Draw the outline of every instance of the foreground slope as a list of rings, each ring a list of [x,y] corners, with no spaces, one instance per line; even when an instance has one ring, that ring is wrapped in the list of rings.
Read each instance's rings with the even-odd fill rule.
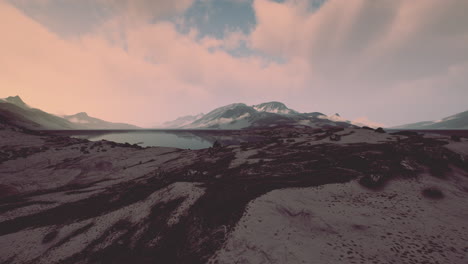
[[[467,140],[451,141],[446,138],[431,138],[414,135],[391,135],[366,129],[275,129],[242,131],[265,139],[262,141],[195,151],[156,147],[148,148],[105,141],[93,142],[29,131],[2,122],[0,131],[0,262],[6,263],[313,263],[466,263],[468,233],[466,207],[468,196]]]

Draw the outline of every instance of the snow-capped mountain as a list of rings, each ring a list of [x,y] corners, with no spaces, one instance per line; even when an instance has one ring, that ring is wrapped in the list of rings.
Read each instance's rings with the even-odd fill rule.
[[[122,123],[114,123],[102,120],[97,118],[91,117],[86,113],[85,112],[81,112],[74,115],[66,115],[62,117],[65,118],[65,119],[78,126],[83,129],[138,129],[139,127],[133,125]]]
[[[286,107],[286,105],[280,102],[272,101],[273,102],[269,102],[256,105],[252,106],[254,109],[260,112],[265,112],[281,114],[292,114],[299,113],[295,111]]]
[[[384,127],[385,127],[385,125],[377,122],[372,121],[365,117],[361,117],[353,120],[348,120],[344,118],[337,113],[333,114],[335,115],[329,115],[331,116],[322,115],[318,117],[322,119],[327,119],[331,121],[338,122],[343,122],[352,124],[356,126],[362,127],[365,126],[373,128]]]
[[[259,112],[243,103],[235,103],[237,104],[232,104],[218,108],[208,113],[202,117],[187,125],[182,128],[208,128],[231,129],[240,129],[245,128],[251,126],[251,118]]]
[[[163,123],[163,124],[156,126],[159,128],[180,128],[184,126],[188,125],[198,119],[199,119],[205,115],[202,113],[201,113],[197,115],[189,115],[181,117],[178,118],[172,121],[168,121]]]
[[[344,127],[353,126],[351,123],[343,119],[338,119],[333,116],[329,118],[323,114],[318,112],[310,113],[300,113],[279,102],[269,102],[251,106],[241,103],[236,103],[217,108],[205,115],[186,125],[174,126],[170,128],[195,129],[234,129],[259,128],[285,126],[306,126],[313,127],[340,126]],[[167,123],[177,123],[177,119]]]
[[[373,128],[386,127],[384,124],[370,120],[366,117],[361,117],[356,119],[355,119],[351,121],[351,123],[357,126],[358,126],[362,127],[365,126]]]
[[[318,116],[318,118],[332,120],[330,121],[339,122],[350,122],[350,121],[342,117],[337,113],[336,113],[333,115],[328,116],[324,115]]]
[[[391,128],[402,129],[468,129],[468,110],[439,120],[433,121],[426,121],[408,124],[397,126]]]
[[[126,124],[112,123],[102,120],[96,118],[90,117],[85,113],[79,113],[75,115],[60,117],[29,106],[18,96],[14,96],[0,99],[0,120],[9,123],[29,129],[52,130],[84,129],[135,129],[139,127]]]

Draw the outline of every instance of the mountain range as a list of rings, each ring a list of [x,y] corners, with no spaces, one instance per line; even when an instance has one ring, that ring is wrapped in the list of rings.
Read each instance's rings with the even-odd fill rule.
[[[84,112],[73,115],[64,116],[62,117],[45,112],[39,109],[33,108],[28,105],[18,96],[11,96],[0,100],[0,120],[16,125],[30,129],[39,130],[57,130],[80,129],[137,129],[140,127],[128,124],[108,122],[100,119],[89,116]]]
[[[205,115],[201,114],[196,116],[188,116],[179,118],[173,121],[166,122],[163,128],[182,129],[235,129],[258,128],[288,126],[313,127],[348,127],[358,125],[341,117],[337,114],[329,116],[319,112],[301,113],[295,110],[288,108],[284,103],[273,101],[250,106],[243,103],[237,103],[224,106],[215,109]]]
[[[426,121],[408,124],[397,126],[391,128],[400,129],[468,129],[468,111],[460,113],[443,118],[439,120],[431,121]]]
[[[204,116],[204,115],[205,114],[201,113],[197,115],[189,115],[180,117],[174,120],[165,122],[161,125],[158,127],[167,128],[179,128],[188,125],[198,119]]]
[[[364,118],[355,119],[351,121],[343,117],[338,114],[328,115],[318,112],[306,113],[301,113],[295,110],[288,108],[284,103],[273,101],[249,106],[243,103],[237,103],[224,106],[217,108],[205,115],[201,114],[194,116],[186,116],[178,118],[176,120],[166,122],[157,128],[184,129],[236,129],[257,128],[287,126],[328,127],[338,126],[342,127],[357,126],[361,127],[366,126],[373,128],[384,127],[384,125]],[[427,121],[391,127],[391,129],[468,129],[468,110],[436,121]]]
[[[80,127],[83,129],[140,129],[137,126],[124,123],[114,123],[106,121],[93,117],[89,116],[86,112],[81,112],[74,115],[66,115],[62,117],[75,125]]]
[[[284,103],[273,101],[250,106],[243,103],[235,103],[217,108],[206,114],[188,115],[164,123],[156,128],[173,129],[248,129],[289,126],[296,127],[312,127],[316,128],[329,127],[338,127],[367,126],[375,128],[383,125],[362,118],[351,121],[344,118],[338,114],[328,115],[319,112],[301,113],[287,107]],[[27,104],[18,96],[11,96],[0,100],[0,121],[5,121],[9,123],[30,129],[45,130],[67,130],[80,129],[84,130],[101,129],[140,129],[132,124],[110,122],[90,116],[84,111],[73,115],[57,116],[32,107]],[[468,129],[468,110],[436,121],[426,121],[391,127],[393,129]]]

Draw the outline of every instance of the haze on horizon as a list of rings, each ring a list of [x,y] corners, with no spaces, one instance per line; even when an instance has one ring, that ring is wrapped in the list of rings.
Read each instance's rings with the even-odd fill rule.
[[[223,105],[239,102],[254,104],[270,101],[281,101],[291,108],[303,112],[339,113],[347,119],[366,118],[389,126],[426,120],[433,120],[467,110],[468,84],[468,0],[396,0],[392,1],[344,0],[158,0],[0,0],[1,33],[0,60],[0,98],[17,95],[33,106],[55,114],[72,114],[83,112],[109,121],[130,123],[146,127],[185,115],[206,112]]]

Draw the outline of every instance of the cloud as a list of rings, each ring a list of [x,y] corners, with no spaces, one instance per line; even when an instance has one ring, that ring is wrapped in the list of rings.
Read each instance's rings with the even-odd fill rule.
[[[122,121],[135,123],[139,125],[148,125],[194,112],[206,112],[217,106],[246,99],[255,100],[265,95],[278,96],[291,90],[299,89],[306,84],[307,67],[292,61],[287,66],[266,62],[260,57],[236,58],[221,50],[211,51],[196,37],[196,33],[183,34],[177,31],[174,24],[167,22],[122,25],[117,16],[88,34],[73,38],[62,38],[8,4],[0,4],[0,16],[4,22],[0,26],[0,30],[3,34],[0,56],[0,84],[3,95],[20,94],[33,106],[49,111],[70,114],[85,111],[92,115],[112,121]]]
[[[130,122],[140,125],[149,125],[188,114],[210,111],[215,107],[234,102],[256,103],[273,100],[283,101],[299,111],[319,111],[325,113],[341,113],[349,118],[364,117],[391,125],[435,118],[429,115],[449,115],[466,109],[468,71],[468,17],[463,13],[468,7],[468,1],[446,0],[406,1],[328,0],[318,8],[311,8],[311,1],[301,0],[272,1],[268,0],[254,0],[252,4],[257,23],[248,31],[226,30],[223,36],[208,36],[185,21],[188,31],[180,32],[176,23],[163,18],[170,15],[182,16],[193,5],[193,1],[105,0],[79,2],[101,10],[110,10],[110,15],[101,18],[79,34],[65,37],[51,26],[68,20],[49,21],[46,10],[41,16],[33,16],[21,9],[28,3],[23,0],[11,0],[15,5],[0,1],[1,32],[0,63],[0,84],[2,96],[21,94],[28,103],[45,110],[69,114],[84,111],[103,119]],[[236,57],[229,52],[246,46],[250,49],[246,56]],[[35,0],[37,5],[52,7],[58,0]]]
[[[97,0],[107,7],[115,10],[122,14],[126,14],[135,18],[151,18],[163,16],[169,16],[176,13],[180,13],[184,11],[188,8],[193,4],[194,0],[173,0],[169,1],[165,0]]]
[[[468,60],[468,23],[468,17],[464,15],[468,2],[456,0],[440,1],[435,0],[421,1],[378,1],[356,0],[345,1],[329,0],[316,12],[308,12],[304,6],[307,1],[288,1],[281,3],[265,0],[256,0],[254,4],[258,23],[251,37],[251,44],[253,48],[286,58],[296,57],[305,58],[326,76],[339,71],[347,77],[359,79],[365,73],[372,72],[372,77],[364,76],[366,80],[374,80],[378,83],[420,78],[442,71],[453,65]]]
[[[267,0],[254,0],[254,6],[257,24],[250,36],[250,47],[273,56],[280,56],[286,60],[295,59],[305,59],[313,70],[310,87],[320,87],[321,97],[339,107],[344,105],[346,108],[334,110],[342,112],[352,109],[354,115],[370,115],[364,111],[371,108],[377,103],[388,107],[401,101],[411,101],[425,109],[429,108],[429,102],[417,97],[405,98],[415,90],[419,90],[418,86],[408,86],[408,83],[434,87],[432,91],[426,91],[426,97],[438,100],[433,95],[452,91],[460,96],[468,97],[468,88],[461,92],[449,75],[443,78],[446,82],[445,86],[427,85],[428,80],[436,81],[432,76],[445,76],[455,66],[465,67],[468,59],[468,18],[463,11],[468,9],[468,2],[456,0],[440,1],[435,0],[421,1],[404,1],[330,0],[324,3],[318,10],[312,11],[308,8],[309,1],[295,0],[287,0],[283,3]],[[441,111],[454,109],[451,101],[441,101]],[[389,93],[402,85],[410,92],[398,94]],[[381,115],[388,118],[390,111],[381,110]],[[457,104],[458,110],[463,111],[466,105]],[[402,113],[394,113],[407,118],[412,116]],[[324,104],[319,106],[324,110],[328,107]],[[398,122],[396,117],[389,122]],[[370,117],[378,120],[378,115]],[[382,94],[391,95],[383,98]]]

